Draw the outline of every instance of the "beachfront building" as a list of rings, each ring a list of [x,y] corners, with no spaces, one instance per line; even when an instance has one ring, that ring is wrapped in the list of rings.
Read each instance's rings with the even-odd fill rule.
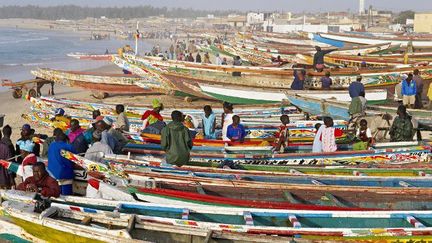
[[[428,12],[426,13],[415,13],[414,20],[414,32],[421,33],[432,33],[432,12]]]

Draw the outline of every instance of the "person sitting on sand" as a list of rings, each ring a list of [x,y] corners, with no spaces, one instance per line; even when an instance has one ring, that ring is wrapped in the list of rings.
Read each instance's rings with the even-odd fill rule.
[[[33,165],[32,169],[33,175],[29,177],[23,182],[17,186],[17,190],[32,192],[40,193],[43,197],[59,197],[61,191],[58,183],[55,179],[50,176],[46,170],[45,164],[41,162],[37,162],[37,163]]]
[[[232,124],[227,127],[227,137],[233,142],[244,142],[244,138],[246,137],[246,134],[244,126],[241,124],[240,123],[240,117],[236,115],[235,114],[232,118]]]
[[[161,136],[161,145],[162,149],[166,152],[166,162],[171,165],[181,166],[189,162],[190,158],[190,152],[193,145],[191,136],[188,128],[183,125],[184,115],[180,111],[174,110],[171,115],[172,121],[167,126],[162,129]]]
[[[284,152],[286,147],[288,147],[289,133],[288,129],[288,125],[290,122],[288,115],[282,115],[280,118],[280,120],[282,124],[278,127],[278,131],[277,131],[275,136],[276,138],[276,143],[275,152]]]
[[[371,131],[368,127],[368,125],[367,120],[363,119],[360,122],[360,127],[357,129],[356,136],[359,141],[353,144],[353,150],[367,150],[370,145],[372,142],[372,135]]]
[[[400,105],[397,110],[397,115],[398,115],[393,122],[392,127],[391,125],[389,133],[390,135],[390,141],[393,142],[408,141],[412,141],[413,139],[414,134],[413,125],[409,116],[406,111],[406,107],[404,105]]]

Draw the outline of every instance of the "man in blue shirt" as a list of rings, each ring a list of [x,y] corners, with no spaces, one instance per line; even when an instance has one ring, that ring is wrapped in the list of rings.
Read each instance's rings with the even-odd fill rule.
[[[361,92],[365,92],[365,89],[363,83],[361,83],[362,79],[361,75],[360,77],[359,75],[354,83],[353,81],[349,86],[349,94],[351,98],[354,98],[359,96]]]
[[[71,151],[69,152],[76,153],[72,145],[67,143],[68,139],[67,135],[62,132],[56,134],[55,142],[51,143],[48,150],[48,169],[50,173],[56,180],[60,181],[61,187],[60,185],[62,195],[73,195],[72,184],[74,177],[73,162],[72,162],[65,158],[61,154],[61,150]]]
[[[232,119],[233,119],[233,123],[227,127],[227,137],[232,141],[238,141],[243,142],[246,135],[245,129],[243,125],[240,124],[240,117],[236,115],[234,115]]]
[[[413,74],[410,73],[406,79],[402,81],[402,89],[403,105],[409,108],[413,108],[413,107],[415,103],[415,99],[417,92],[416,82],[413,79]]]

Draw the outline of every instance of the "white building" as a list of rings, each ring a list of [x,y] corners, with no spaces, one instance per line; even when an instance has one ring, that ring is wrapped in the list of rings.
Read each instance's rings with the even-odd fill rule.
[[[359,0],[359,15],[363,15],[365,12],[365,0]]]
[[[264,21],[264,17],[265,17],[264,13],[259,13],[252,12],[248,13],[246,17],[247,25],[248,26],[259,24],[262,24]]]

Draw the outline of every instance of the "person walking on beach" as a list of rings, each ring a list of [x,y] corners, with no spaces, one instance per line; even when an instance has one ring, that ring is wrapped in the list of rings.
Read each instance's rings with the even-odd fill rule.
[[[416,93],[414,109],[421,109],[423,108],[422,97],[424,85],[424,82],[421,76],[420,75],[420,71],[417,69],[415,69],[413,73],[413,81],[415,81],[416,85]]]
[[[392,127],[391,125],[389,133],[390,135],[390,140],[391,142],[412,141],[413,139],[414,134],[413,125],[411,119],[407,113],[406,110],[406,106],[402,105],[400,105],[397,110],[397,115],[398,115],[393,122]]]
[[[216,126],[216,117],[212,110],[211,106],[210,105],[206,105],[205,107],[204,105],[204,114],[202,118],[203,130],[205,140],[206,139],[216,139],[216,134],[215,130]]]
[[[124,105],[118,104],[120,105],[116,105],[116,112],[118,115],[115,125],[116,125],[116,130],[117,128],[120,132],[121,131],[129,132],[130,126],[129,120],[128,119],[124,111],[125,111],[125,109]]]
[[[330,72],[326,72],[324,77],[321,78],[321,88],[324,90],[329,90],[331,88],[332,82],[332,78],[329,76],[331,76]]]
[[[188,128],[183,125],[184,115],[180,111],[174,110],[171,115],[172,121],[167,126],[162,129],[161,136],[161,144],[162,148],[166,153],[166,162],[171,165],[182,166],[189,162],[190,158],[190,152],[192,148],[193,144],[191,136]]]
[[[313,61],[313,65],[314,69],[318,72],[322,72],[324,69],[324,56],[329,53],[334,51],[338,49],[336,48],[337,49],[322,50],[321,47],[317,46],[315,46],[316,53],[314,55]]]
[[[413,107],[415,103],[417,92],[417,87],[416,83],[413,79],[413,75],[410,73],[406,79],[402,81],[402,87],[403,105],[404,105],[408,108],[413,108]]]
[[[232,124],[233,120],[233,116],[235,115],[233,111],[233,106],[231,103],[225,102],[223,104],[223,108],[224,112],[222,114],[222,139],[226,141],[230,141],[230,140],[227,136],[227,130],[228,126]]]

